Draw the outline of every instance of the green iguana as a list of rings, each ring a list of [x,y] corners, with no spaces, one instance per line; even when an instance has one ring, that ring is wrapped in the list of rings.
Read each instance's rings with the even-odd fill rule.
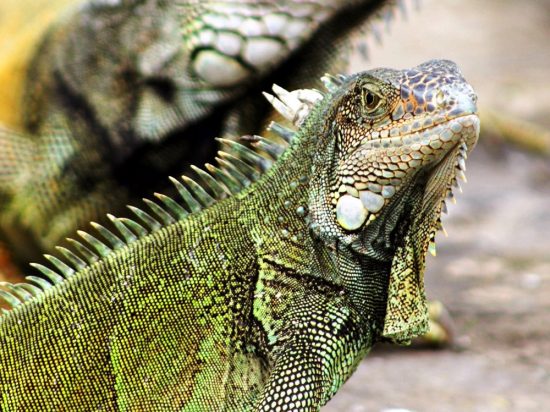
[[[328,92],[301,90],[290,92],[275,86],[269,102],[299,128],[295,131],[273,123],[272,130],[291,143],[287,149],[258,136],[246,136],[265,156],[231,141],[224,140],[239,156],[221,153],[218,166],[207,165],[208,172],[196,169],[205,187],[188,178],[174,181],[182,200],[161,196],[162,204],[147,201],[154,215],[134,207],[138,220],[110,217],[119,234],[96,224],[103,241],[82,231],[83,244],[74,240],[74,252],[61,248],[64,260],[48,256],[53,268],[38,266],[50,281],[31,276],[28,283],[7,286],[11,292],[0,292],[13,308],[0,318],[0,408],[3,412],[56,410],[237,411],[316,411],[330,399],[377,340],[386,339],[403,343],[426,330],[428,318],[423,286],[425,252],[433,245],[444,201],[463,172],[466,155],[474,147],[479,131],[475,94],[452,61],[432,60],[409,70],[376,69],[351,76],[325,76]],[[279,158],[269,170],[269,154]],[[259,176],[256,168],[268,169]]]
[[[265,102],[258,102],[259,91],[275,82],[288,88],[309,87],[325,72],[345,71],[344,42],[351,31],[369,18],[379,18],[390,11],[395,3],[376,0],[311,1],[307,0],[267,1],[233,0],[218,1],[164,0],[55,0],[48,3],[26,0],[3,0],[0,5],[0,23],[7,29],[0,41],[0,79],[4,88],[15,91],[6,97],[0,90],[0,122],[16,130],[0,132],[0,237],[15,250],[20,264],[36,259],[92,220],[104,223],[106,212],[122,214],[126,206],[155,191],[167,192],[166,175],[188,172],[189,163],[209,161],[215,157],[214,136],[259,132],[267,124],[271,114]],[[43,17],[36,11],[41,7],[46,10]]]

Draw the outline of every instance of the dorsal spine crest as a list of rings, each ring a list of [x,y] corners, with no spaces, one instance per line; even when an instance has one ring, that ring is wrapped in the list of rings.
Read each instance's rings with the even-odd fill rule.
[[[37,263],[30,264],[45,277],[26,276],[28,283],[11,284],[5,282],[0,284],[0,299],[12,309],[20,306],[52,288],[118,250],[164,227],[182,220],[231,195],[238,193],[260,178],[284,151],[295,135],[295,131],[272,121],[268,129],[281,139],[275,140],[256,135],[252,136],[244,136],[239,140],[249,142],[257,151],[251,149],[238,141],[221,138],[216,139],[225,149],[218,152],[217,165],[206,164],[204,169],[193,166],[198,182],[186,176],[182,176],[181,180],[169,177],[179,194],[178,200],[159,193],[154,194],[161,204],[146,198],[142,199],[153,214],[134,206],[128,206],[137,219],[107,215],[113,225],[113,229],[109,229],[95,222],[90,223],[103,240],[83,230],[76,231],[83,241],[67,238],[73,250],[60,246],[56,247],[62,258],[51,255],[44,255],[53,268]],[[276,86],[277,95],[283,95],[283,102],[297,103],[295,96]],[[2,312],[6,317],[11,311],[3,309]],[[317,96],[319,91],[311,91]],[[293,108],[285,107],[287,112]],[[299,109],[303,111],[303,104]]]

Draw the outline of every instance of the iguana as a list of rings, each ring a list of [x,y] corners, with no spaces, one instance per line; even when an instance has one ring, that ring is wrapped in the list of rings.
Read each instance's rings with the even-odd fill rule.
[[[10,292],[0,293],[14,307],[0,318],[0,410],[50,410],[316,411],[329,400],[376,341],[386,339],[402,343],[427,330],[427,313],[423,284],[425,252],[433,246],[446,196],[452,195],[452,186],[463,173],[465,158],[476,142],[479,131],[475,94],[452,61],[433,60],[408,70],[376,69],[350,76],[325,76],[327,91],[305,90],[290,92],[275,86],[268,100],[298,127],[295,131],[273,123],[272,130],[291,143],[286,149],[258,136],[244,137],[265,153],[264,157],[236,142],[224,140],[239,156],[220,153],[219,165],[196,170],[206,187],[186,177],[183,181],[172,179],[182,197],[179,201],[161,195],[162,205],[147,201],[153,213],[134,208],[138,220],[110,217],[118,233],[96,225],[104,241],[80,231],[84,244],[73,240],[75,251],[62,248],[64,259],[48,256],[53,268],[39,267],[51,281],[32,276],[27,283],[9,286]],[[279,156],[269,169],[268,155]],[[258,177],[257,168],[268,170]]]
[[[0,236],[15,250],[20,264],[36,259],[93,219],[105,224],[105,212],[122,214],[126,204],[133,203],[152,192],[168,190],[165,176],[187,172],[190,163],[211,160],[215,155],[214,136],[259,132],[271,117],[267,104],[258,101],[256,92],[275,82],[289,88],[314,86],[314,82],[326,71],[345,71],[344,42],[352,30],[370,17],[387,15],[394,3],[380,0],[300,1],[270,1],[96,0],[58,0],[46,2],[35,0],[3,0],[0,5],[0,72],[0,122],[12,130],[0,132]]]

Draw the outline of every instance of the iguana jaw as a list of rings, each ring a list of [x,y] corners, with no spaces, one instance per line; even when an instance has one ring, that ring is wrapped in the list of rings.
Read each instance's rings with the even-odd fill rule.
[[[379,217],[396,193],[413,180],[418,173],[424,173],[428,170],[436,168],[458,145],[463,144],[461,151],[465,157],[468,147],[473,147],[478,121],[473,109],[465,110],[466,115],[455,118],[441,120],[436,124],[405,135],[382,139],[367,139],[354,152],[341,168],[339,182],[334,191],[332,201],[335,206],[336,219],[339,225],[347,231],[362,230]],[[459,167],[463,167],[465,159],[461,156],[457,161],[458,174],[463,174]],[[349,163],[359,166],[359,172],[349,167]],[[410,123],[403,126],[409,128]]]
[[[373,20],[379,20],[383,15],[375,13],[375,9],[382,8],[388,21],[392,16],[393,4],[386,5],[380,1],[361,2],[356,0],[324,1],[269,0],[255,3],[245,1],[221,2],[203,2],[198,8],[196,4],[188,5],[180,5],[184,46],[190,56],[190,78],[200,83],[205,90],[241,88],[246,80],[269,72],[292,53],[301,47],[316,34],[320,26],[329,22],[344,12],[352,10],[359,14],[368,13],[374,15]]]

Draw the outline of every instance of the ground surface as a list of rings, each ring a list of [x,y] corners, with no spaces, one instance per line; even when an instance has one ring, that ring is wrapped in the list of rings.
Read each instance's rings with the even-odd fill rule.
[[[428,259],[427,287],[429,296],[443,301],[452,313],[459,334],[467,346],[463,351],[443,350],[377,348],[360,366],[357,372],[323,411],[378,412],[404,409],[419,412],[506,412],[550,411],[550,159],[537,158],[500,145],[486,138],[470,157],[464,194],[458,196],[458,204],[450,208],[445,224],[449,237],[438,235],[438,257]],[[433,0],[422,2],[421,10],[410,13],[407,22],[398,21],[393,26],[391,35],[383,35],[383,45],[370,47],[371,62],[376,66],[409,67],[431,58],[449,58],[457,62],[478,93],[482,104],[550,127],[550,1],[534,0],[527,2],[504,0],[466,1]],[[357,60],[354,69],[359,70],[372,65]]]

